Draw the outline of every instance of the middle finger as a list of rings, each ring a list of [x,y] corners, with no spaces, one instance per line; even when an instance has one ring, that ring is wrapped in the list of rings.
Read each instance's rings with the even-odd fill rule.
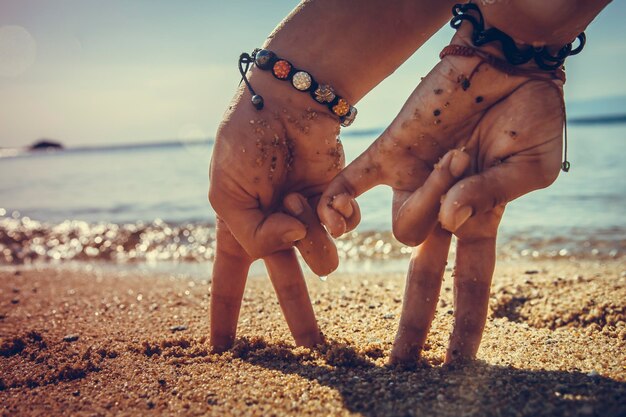
[[[322,342],[321,336],[309,296],[303,273],[293,248],[275,253],[264,258],[265,264],[279,301],[280,306],[296,344],[300,346],[312,347]]]

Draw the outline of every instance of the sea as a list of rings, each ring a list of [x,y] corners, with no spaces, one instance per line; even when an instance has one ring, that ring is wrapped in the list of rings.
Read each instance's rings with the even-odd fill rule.
[[[117,268],[182,272],[198,275],[209,274],[215,246],[215,214],[207,200],[208,170],[213,140],[67,149],[61,151],[20,153],[0,158],[0,268],[76,264],[100,265],[105,268]],[[519,259],[568,258],[623,259],[626,252],[626,124],[570,124],[568,133],[571,170],[561,174],[553,186],[533,192],[510,203],[507,207],[498,237],[498,258]],[[391,189],[379,185],[359,198],[363,220],[356,230],[337,241],[341,262],[340,271],[405,271],[411,250],[395,240],[391,233]],[[347,161],[355,159],[381,132],[372,130],[342,135]],[[252,272],[263,273],[262,264],[256,263]]]

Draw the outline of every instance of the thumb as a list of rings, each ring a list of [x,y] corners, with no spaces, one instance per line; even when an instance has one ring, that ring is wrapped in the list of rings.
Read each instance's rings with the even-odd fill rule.
[[[292,247],[294,243],[302,239],[306,236],[306,227],[301,222],[289,215],[282,213],[273,213],[266,217],[259,210],[251,210],[235,222],[235,226],[231,226],[233,222],[227,223],[234,235],[247,252],[255,258],[260,258],[278,251],[284,250]]]
[[[375,160],[376,147],[378,146],[376,141],[362,154],[339,173],[330,183],[322,195],[317,208],[317,213],[321,221],[333,237],[338,237],[355,227],[360,222],[360,211],[355,198],[376,185],[380,184],[382,176],[380,170],[380,166]]]

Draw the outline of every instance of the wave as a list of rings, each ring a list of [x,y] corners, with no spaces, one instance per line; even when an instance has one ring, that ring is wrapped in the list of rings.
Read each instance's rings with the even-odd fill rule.
[[[158,219],[150,223],[140,222],[119,224],[115,223],[91,223],[69,219],[59,223],[49,223],[33,220],[27,217],[17,218],[0,218],[0,264],[17,265],[44,262],[79,261],[105,261],[117,263],[158,262],[182,262],[195,263],[213,261],[215,254],[215,228],[213,224],[197,222],[169,223]],[[536,230],[520,231],[499,238],[498,257],[510,259],[529,258],[585,258],[602,259],[623,257],[626,250],[625,230],[621,228],[593,229],[573,229],[556,235]],[[394,240],[390,231],[354,231],[335,241],[340,258],[346,260],[387,260],[407,258],[413,249]]]

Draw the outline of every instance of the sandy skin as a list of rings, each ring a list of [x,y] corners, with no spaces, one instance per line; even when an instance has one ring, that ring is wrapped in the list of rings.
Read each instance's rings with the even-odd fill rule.
[[[249,264],[255,259],[263,258],[296,343],[309,347],[321,341],[301,271],[297,264],[294,246],[298,249],[311,268],[320,275],[326,275],[337,267],[338,259],[333,243],[315,215],[315,206],[323,189],[344,165],[343,149],[338,139],[339,121],[326,107],[311,99],[310,94],[297,91],[289,83],[276,80],[270,72],[252,68],[247,76],[257,93],[263,95],[265,104],[262,110],[256,110],[250,105],[251,92],[240,89],[225,115],[217,134],[211,163],[209,199],[218,217],[217,252],[212,284],[214,293],[220,295],[210,309],[215,318],[210,340],[217,349],[226,349],[232,345]],[[316,0],[302,2],[277,27],[263,45],[297,67],[310,71],[318,82],[331,84],[338,94],[355,106],[363,96],[389,75],[448,20],[451,1],[398,1],[391,3],[379,0],[369,2]],[[363,65],[353,65],[361,60],[364,48],[372,56],[385,57]],[[336,42],[337,27],[345,28],[342,42]],[[356,9],[360,18],[354,19]]]
[[[359,214],[352,212],[353,198],[378,184],[390,185],[394,192],[392,215],[394,236],[408,246],[418,246],[411,261],[405,294],[404,309],[392,358],[393,362],[409,362],[417,359],[424,344],[435,309],[452,232],[459,238],[456,260],[455,303],[455,324],[447,357],[448,361],[473,359],[477,352],[486,316],[490,284],[495,264],[495,244],[498,227],[507,203],[531,191],[549,186],[557,177],[561,166],[562,138],[564,115],[561,80],[545,72],[531,75],[511,74],[494,67],[479,56],[446,56],[420,83],[390,126],[369,148],[334,179],[322,196],[317,214],[334,237],[350,229],[347,223],[355,224]],[[471,25],[464,23],[450,44],[460,47],[471,47]],[[495,44],[480,48],[480,52],[501,58],[501,53]],[[530,71],[538,71],[534,63],[521,67]]]
[[[299,312],[294,306],[308,304],[307,289],[295,261],[294,242],[312,268],[321,275],[335,268],[337,259],[330,240],[309,210],[302,217],[292,209],[301,196],[290,197],[289,193],[300,193],[311,203],[343,163],[341,149],[335,141],[337,126],[322,122],[307,124],[312,120],[308,103],[304,105],[285,91],[265,84],[253,69],[249,80],[263,91],[274,91],[266,100],[274,109],[266,108],[258,119],[243,104],[251,99],[247,92],[238,95],[227,113],[217,134],[211,169],[211,188],[208,196],[220,220],[216,265],[213,282],[215,293],[220,293],[220,302],[212,306],[211,314],[224,320],[212,329],[212,344],[221,350],[232,345],[244,286],[250,262],[257,258],[264,258],[285,315],[297,344],[310,346],[319,341],[317,324],[308,307]],[[440,26],[451,4],[445,1],[338,3],[319,0],[302,2],[271,34],[265,46],[297,63],[310,63],[307,67],[323,80],[329,80],[348,101],[354,104],[396,68]],[[480,297],[485,297],[493,267],[493,245],[501,210],[497,208],[488,216],[489,228],[475,245],[476,232],[468,228],[462,247],[469,245],[466,262],[460,259],[459,265],[473,264],[476,257],[486,259],[481,270],[470,273],[480,276]],[[476,352],[485,315],[484,302],[474,315],[465,312],[475,310],[466,302],[460,302],[458,327],[459,341],[451,351],[461,357],[473,357]],[[563,13],[568,24],[562,35],[569,39],[567,31],[583,28],[606,3],[602,2],[595,7],[582,7],[578,2]],[[551,165],[538,170],[532,165],[527,172],[538,173],[537,178],[526,178],[525,185],[503,195],[509,199],[550,183],[555,175]],[[516,83],[491,81],[491,97],[477,96],[474,101],[485,108],[515,91]],[[459,120],[434,120],[440,130],[458,128],[472,104],[453,103],[465,109],[457,114]],[[521,8],[529,20],[552,15],[545,5],[535,2]],[[358,211],[352,201],[335,194],[336,206],[350,212],[343,221],[343,227],[352,227],[351,214]],[[468,206],[443,223],[447,229],[455,231],[472,213]],[[365,48],[372,57],[384,56],[365,65],[353,66]],[[341,43],[336,42],[336,27],[349,28]],[[394,187],[412,193],[416,188],[394,180]],[[498,7],[494,7],[487,20],[502,23],[498,18]],[[399,216],[414,226],[419,215]],[[485,154],[509,158],[498,150],[490,149]],[[440,149],[430,149],[430,158],[441,156]],[[475,168],[480,169],[494,161],[482,161]],[[541,149],[542,154],[555,154],[554,149]],[[435,246],[444,247],[446,237],[442,237]],[[417,159],[429,162],[419,149]],[[438,117],[443,109],[435,108],[432,115]],[[316,141],[308,142],[305,135],[316,136]],[[524,101],[524,94],[517,94],[517,101]],[[536,38],[544,44],[552,45],[548,40]],[[333,223],[325,222],[337,235]],[[528,140],[518,152],[523,155]],[[461,300],[469,291],[459,291]],[[332,3],[333,14],[328,15],[327,10]],[[352,19],[357,8],[360,19]],[[459,140],[453,133],[448,141]],[[535,36],[538,29],[533,27],[530,34]],[[553,28],[554,22],[542,22]],[[249,122],[254,132],[246,130]],[[522,112],[527,120],[533,116]],[[466,270],[460,276],[469,277]],[[406,201],[406,194],[398,200]]]
[[[401,309],[403,274],[334,276],[325,284],[312,277],[308,281],[315,309],[329,344],[318,349],[295,348],[268,279],[260,276],[248,281],[242,308],[243,317],[233,351],[212,355],[208,339],[209,282],[186,277],[149,276],[126,273],[92,273],[51,270],[0,273],[0,414],[4,416],[27,415],[355,415],[366,416],[425,415],[456,416],[465,411],[474,414],[617,416],[626,411],[626,322],[626,271],[622,259],[600,263],[593,261],[500,262],[496,272],[490,298],[489,321],[476,363],[467,367],[441,367],[452,322],[452,271],[446,271],[443,289],[422,362],[412,369],[386,367]]]

